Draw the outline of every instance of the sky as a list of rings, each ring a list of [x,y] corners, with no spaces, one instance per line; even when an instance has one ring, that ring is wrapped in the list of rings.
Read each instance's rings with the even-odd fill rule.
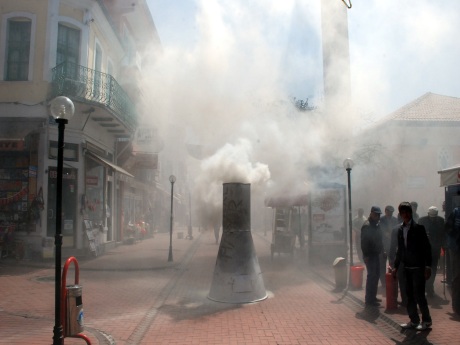
[[[457,35],[460,29],[460,2],[456,0],[433,1],[422,0],[352,0],[352,7],[348,12],[349,36],[350,41],[351,81],[350,89],[354,106],[365,117],[370,115],[377,117],[385,115],[429,92],[456,97],[460,97],[460,69],[457,64],[460,59],[460,46]],[[164,49],[181,49],[185,52],[193,52],[200,44],[205,36],[213,34],[224,40],[233,33],[235,39],[246,37],[236,34],[243,26],[247,33],[262,35],[257,42],[271,45],[272,53],[279,54],[277,72],[284,74],[287,78],[279,81],[279,85],[290,96],[316,103],[321,100],[322,94],[320,22],[320,0],[314,0],[232,1],[233,5],[227,13],[226,22],[232,32],[217,31],[212,22],[204,25],[203,18],[220,17],[224,1],[212,0],[147,0]],[[215,33],[208,32],[211,28]]]
[[[350,60],[350,87],[352,107],[346,109],[340,102],[330,109],[321,109],[322,91],[321,0],[147,0],[162,44],[162,52],[155,62],[143,70],[143,90],[148,90],[147,103],[149,119],[165,140],[162,157],[173,157],[176,162],[162,162],[166,186],[169,173],[181,172],[181,164],[186,165],[194,196],[200,201],[202,216],[216,219],[215,213],[222,199],[222,183],[229,182],[251,183],[251,191],[260,198],[308,191],[318,183],[335,181],[345,183],[342,161],[356,152],[350,133],[354,128],[371,124],[380,118],[430,92],[460,98],[460,47],[457,36],[460,24],[460,0],[433,1],[423,0],[352,0],[352,8],[347,10],[341,0],[333,0],[348,16]],[[304,116],[295,111],[291,101],[294,97],[308,102],[320,110]],[[327,26],[335,22],[331,17]]]

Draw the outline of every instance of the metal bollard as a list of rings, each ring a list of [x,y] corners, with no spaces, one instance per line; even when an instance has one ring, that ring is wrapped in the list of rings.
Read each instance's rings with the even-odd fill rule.
[[[333,265],[335,273],[336,291],[342,290],[346,287],[347,283],[347,272],[346,259],[342,257],[339,257],[334,260]]]

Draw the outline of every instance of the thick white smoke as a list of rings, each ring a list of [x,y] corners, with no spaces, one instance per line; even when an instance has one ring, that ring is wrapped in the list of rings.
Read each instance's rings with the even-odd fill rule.
[[[168,46],[149,69],[145,71],[143,82],[148,93],[146,107],[151,117],[147,121],[157,128],[159,133],[168,133],[165,142],[165,149],[161,154],[161,160],[184,160],[193,193],[195,209],[200,209],[202,218],[213,218],[209,214],[222,206],[222,183],[229,182],[251,183],[252,193],[269,194],[298,192],[309,183],[308,168],[320,165],[337,165],[335,157],[348,157],[349,147],[343,143],[350,134],[340,128],[348,121],[345,107],[340,112],[328,113],[320,109],[300,113],[293,104],[289,82],[298,78],[295,67],[286,72],[285,63],[298,64],[298,74],[311,76],[311,82],[294,96],[304,100],[308,97],[319,99],[318,89],[322,86],[322,64],[320,40],[320,2],[316,1],[306,4],[300,1],[236,1],[205,0],[197,2],[197,15],[195,19],[198,33],[195,44],[187,47]],[[307,40],[302,42],[286,39],[280,42],[280,37],[293,38],[292,23],[309,17]],[[186,149],[191,146],[199,147],[201,161],[191,158]],[[311,58],[302,60],[299,51]],[[305,50],[312,49],[306,55]]]

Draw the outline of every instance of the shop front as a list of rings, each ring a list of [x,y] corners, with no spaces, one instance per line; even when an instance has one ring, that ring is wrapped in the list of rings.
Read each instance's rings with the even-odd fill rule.
[[[43,207],[43,193],[41,189],[37,193],[37,167],[38,161],[37,157],[38,135],[34,134],[30,134],[23,139],[8,139],[0,140],[0,159],[1,163],[0,172],[0,243],[1,248],[4,240],[23,239],[27,236],[35,233],[37,224],[41,223],[41,211]]]
[[[90,151],[86,151],[85,158],[85,185],[81,203],[83,219],[85,225],[90,224],[93,229],[99,229],[98,233],[94,234],[97,238],[99,243],[104,246],[113,245],[118,241],[122,240],[117,224],[119,224],[118,213],[113,211],[117,204],[117,200],[123,200],[123,193],[116,192],[114,182],[120,180],[130,181],[134,176],[122,168],[111,162],[108,157],[106,158]]]

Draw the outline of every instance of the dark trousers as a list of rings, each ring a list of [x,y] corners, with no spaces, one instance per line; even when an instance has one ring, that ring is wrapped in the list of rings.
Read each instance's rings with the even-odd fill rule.
[[[380,254],[379,274],[381,286],[385,289],[382,290],[385,291],[386,284],[386,280],[387,264],[387,255],[383,253]]]
[[[445,274],[446,282],[449,286],[450,285],[452,281],[451,264],[451,250],[449,249],[448,248],[445,252],[445,258],[444,256],[445,261],[446,275]]]
[[[425,284],[426,286],[426,290],[427,294],[432,295],[434,294],[434,283],[436,276],[437,272],[437,268],[439,260],[439,251],[437,255],[434,254],[437,252],[433,252],[432,255],[431,275],[429,279],[427,280]]]
[[[427,322],[432,322],[428,307],[427,301],[425,295],[425,268],[405,268],[406,285],[407,301],[407,310],[410,320],[414,323],[419,323],[420,319],[417,308],[417,304],[422,315],[422,321]]]
[[[365,261],[367,273],[366,285],[365,294],[365,302],[370,303],[375,302],[377,297],[378,284],[380,271],[380,264],[379,255],[372,255],[374,256],[367,257]]]
[[[460,251],[449,250],[450,254],[451,265],[452,271],[452,283],[451,287],[452,301],[452,306],[453,310],[456,314],[460,315]]]
[[[406,284],[405,271],[403,263],[401,263],[397,272],[397,276],[399,288],[400,295],[401,299],[401,303],[403,306],[407,306],[407,301]]]

